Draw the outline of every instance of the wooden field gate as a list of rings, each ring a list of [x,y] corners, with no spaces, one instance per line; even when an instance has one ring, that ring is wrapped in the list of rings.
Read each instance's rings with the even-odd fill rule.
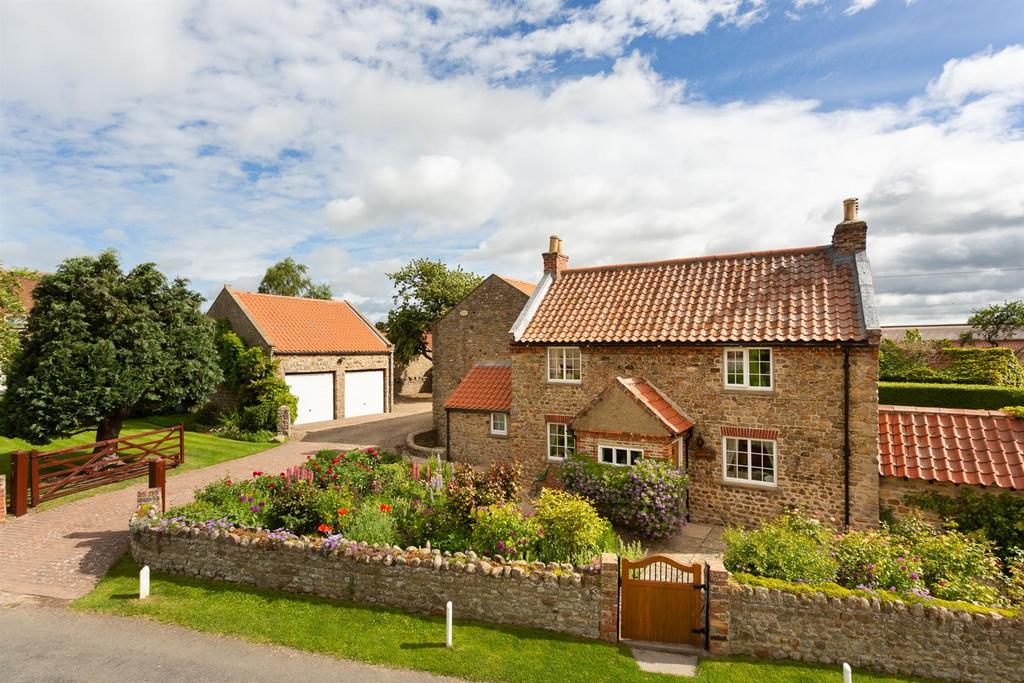
[[[707,648],[708,593],[702,577],[706,575],[706,568],[699,564],[685,565],[667,556],[655,555],[636,561],[620,560],[620,639],[674,643]]]

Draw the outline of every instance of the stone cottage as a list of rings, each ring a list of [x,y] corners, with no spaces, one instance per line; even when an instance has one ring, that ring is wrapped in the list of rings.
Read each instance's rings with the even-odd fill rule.
[[[391,412],[393,397],[393,360],[391,343],[348,301],[311,299],[238,291],[226,284],[209,309],[208,315],[215,319],[226,319],[235,333],[248,345],[260,347],[279,362],[279,371],[298,401],[297,424],[325,421],[354,416]]]
[[[435,367],[450,362],[448,378],[459,376],[460,384],[435,396],[435,419],[439,435],[450,434],[450,458],[478,463],[501,455],[518,458],[535,478],[556,474],[569,453],[578,452],[610,465],[627,467],[644,457],[657,457],[690,471],[688,507],[693,522],[753,524],[797,504],[835,525],[862,528],[877,525],[879,508],[877,369],[879,331],[866,248],[867,224],[858,218],[856,200],[847,200],[829,245],[572,269],[557,236],[543,255],[543,277],[507,328],[497,324],[511,315],[515,297],[500,297],[491,305],[503,312],[473,331],[473,353],[446,347],[447,337],[435,330]],[[447,316],[456,319],[475,309],[471,295]]]
[[[491,274],[432,327],[433,364],[433,415],[439,444],[444,445],[448,442],[448,431],[450,426],[457,432],[464,427],[475,428],[485,416],[489,420],[491,411],[507,413],[510,409],[488,402],[485,407],[462,408],[455,404],[445,407],[448,398],[475,365],[499,362],[510,363],[509,330],[534,292],[534,285],[517,279]],[[467,449],[488,448],[496,443],[490,439],[460,440],[455,445],[455,458],[468,462],[478,458]],[[496,439],[505,435],[495,434]]]

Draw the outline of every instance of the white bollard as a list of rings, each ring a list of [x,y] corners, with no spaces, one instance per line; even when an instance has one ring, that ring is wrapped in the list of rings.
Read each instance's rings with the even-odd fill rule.
[[[844,662],[842,666],[843,668],[843,679],[844,683],[852,683],[852,669],[849,664]]]
[[[148,565],[140,569],[139,578],[139,599],[145,599],[149,597],[150,593],[150,569]]]
[[[448,600],[446,607],[446,647],[451,648],[452,646],[452,630],[453,609],[452,602]]]

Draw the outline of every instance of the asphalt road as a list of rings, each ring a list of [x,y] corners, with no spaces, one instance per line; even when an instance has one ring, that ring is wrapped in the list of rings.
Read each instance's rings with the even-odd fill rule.
[[[403,446],[407,435],[412,432],[420,432],[430,429],[432,425],[432,413],[427,409],[425,412],[344,426],[333,427],[317,431],[307,432],[303,437],[303,441],[325,442],[360,445],[372,445],[385,449],[395,449]]]
[[[6,683],[130,681],[134,683],[203,682],[243,683],[305,681],[438,683],[458,680],[409,671],[390,669],[191,631],[183,628],[143,620],[77,613],[55,607],[0,607],[0,679]]]

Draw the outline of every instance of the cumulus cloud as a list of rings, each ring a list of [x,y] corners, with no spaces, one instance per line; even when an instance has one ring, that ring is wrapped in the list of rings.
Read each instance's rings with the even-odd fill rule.
[[[104,40],[62,32],[70,43],[50,56],[25,48],[52,20],[6,2],[3,11],[4,201],[1,208],[4,262],[53,269],[58,259],[117,241],[128,263],[154,259],[169,272],[189,277],[209,296],[225,281],[252,287],[267,266],[289,254],[309,264],[312,276],[357,301],[370,316],[383,317],[392,296],[386,275],[411,257],[430,256],[477,270],[536,279],[548,234],[562,235],[573,266],[826,243],[845,196],[858,195],[870,226],[869,251],[877,275],[1013,267],[1024,258],[1023,140],[1020,131],[1021,46],[956,57],[909,103],[823,110],[816,101],[787,98],[711,103],[690,92],[685,81],[661,76],[646,56],[628,51],[631,34],[678,35],[751,20],[765,10],[760,2],[609,2],[581,9],[543,0],[513,4],[451,1],[378,5],[217,3],[156,9],[136,34],[107,31]],[[883,317],[891,322],[956,320],[981,303],[1024,296],[1022,273],[990,271],[981,275],[878,279]],[[609,68],[548,80],[504,80],[509,73],[537,73],[553,56],[610,55]],[[123,7],[89,6],[109,19]],[[128,64],[142,40],[152,53]],[[143,78],[151,69],[167,79]]]

